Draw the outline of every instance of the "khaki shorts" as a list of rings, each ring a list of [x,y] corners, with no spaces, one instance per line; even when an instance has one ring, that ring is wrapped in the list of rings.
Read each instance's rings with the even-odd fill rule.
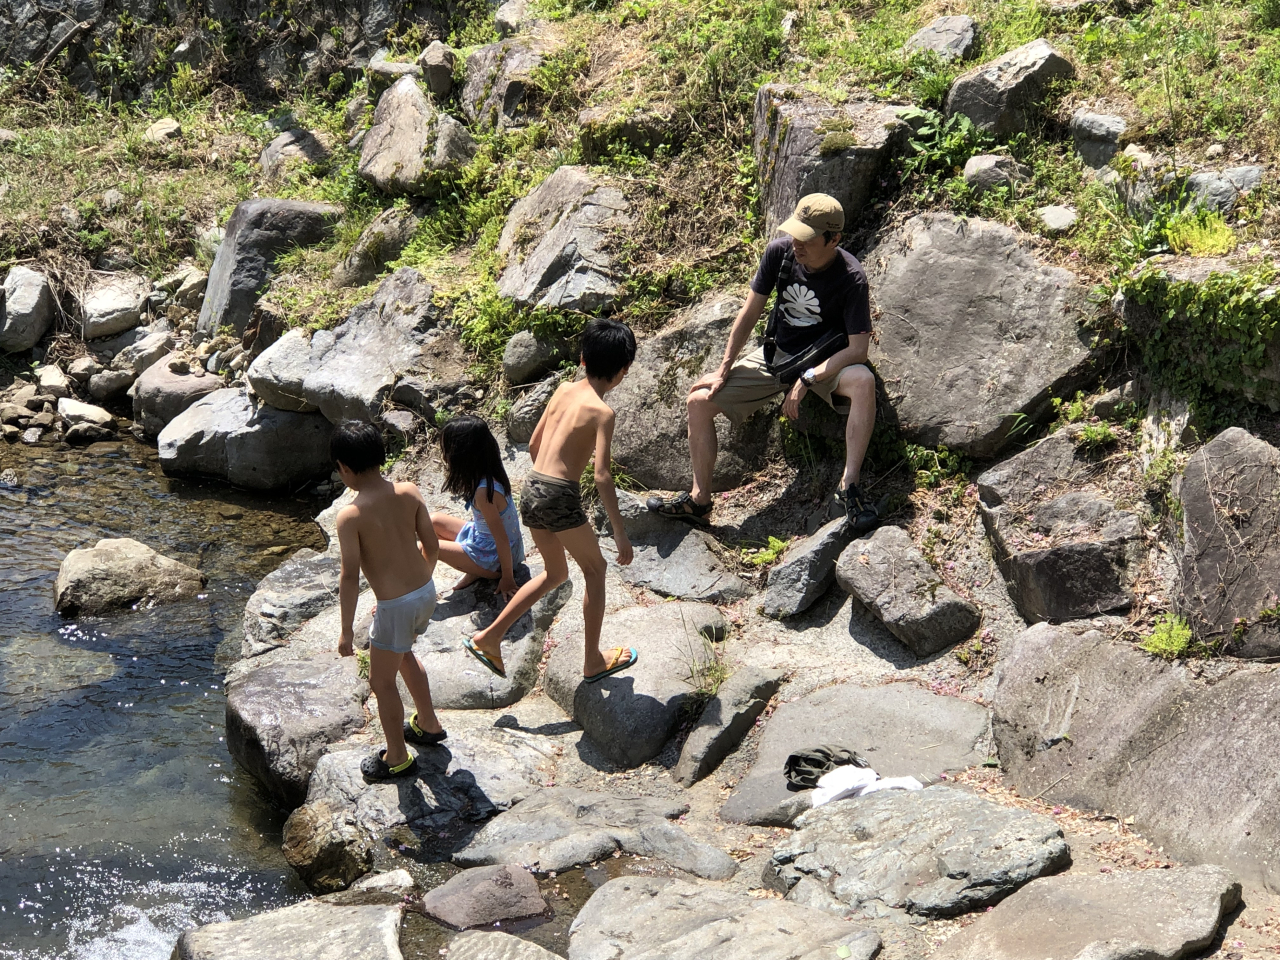
[[[780,380],[767,370],[763,347],[759,347],[733,365],[721,389],[711,400],[735,425],[741,425],[753,414],[787,389]],[[819,397],[840,414],[847,414],[851,406],[848,398],[833,393],[840,379],[838,374],[816,383],[808,390]]]

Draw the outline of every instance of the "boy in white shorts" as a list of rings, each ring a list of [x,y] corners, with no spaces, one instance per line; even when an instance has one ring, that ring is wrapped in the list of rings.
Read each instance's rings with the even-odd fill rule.
[[[437,603],[432,576],[440,551],[428,510],[416,486],[409,482],[394,483],[381,476],[380,469],[387,456],[379,431],[368,423],[348,421],[335,427],[330,449],[344,484],[357,492],[355,501],[338,512],[337,529],[341,554],[340,598],[342,630],[338,651],[341,656],[354,655],[354,620],[362,571],[378,601],[370,634],[370,686],[376,698],[387,747],[366,757],[360,767],[366,779],[376,781],[417,775],[416,758],[408,752],[406,741],[425,746],[437,744],[447,736],[434,712],[427,675],[412,649],[416,636],[426,628]],[[403,706],[396,681],[399,672],[415,703],[416,711],[405,723]]]

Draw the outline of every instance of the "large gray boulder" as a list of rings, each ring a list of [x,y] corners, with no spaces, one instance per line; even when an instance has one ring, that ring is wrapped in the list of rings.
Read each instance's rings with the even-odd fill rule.
[[[658,489],[690,489],[693,471],[689,462],[686,397],[690,384],[719,366],[731,326],[742,302],[730,297],[696,304],[662,332],[641,342],[629,375],[609,395],[609,403],[617,413],[612,456],[643,486]],[[719,452],[713,477],[713,490],[725,490],[736,486],[755,473],[767,447],[773,418],[761,413],[739,428],[718,417],[716,427]]]
[[[308,659],[278,661],[238,674],[227,682],[225,717],[227,746],[232,756],[260,782],[270,796],[289,810],[304,803],[309,782],[317,762],[330,746],[365,726],[364,701],[369,697],[369,685],[358,677],[355,658],[341,658],[331,654]]]
[[[743,667],[721,683],[715,695],[708,699],[698,720],[688,735],[673,773],[673,778],[687,788],[711,773],[722,760],[732,752],[751,729],[781,685],[783,674],[776,670],[761,670],[751,667]]]
[[[65,616],[93,615],[136,604],[148,606],[193,598],[206,583],[204,575],[194,568],[160,554],[151,548],[131,538],[100,539],[94,547],[74,549],[62,560],[54,587],[55,608]]]
[[[1009,431],[1020,416],[1040,421],[1051,414],[1050,398],[1068,395],[1086,374],[1090,351],[1079,321],[1089,314],[1088,289],[1071,272],[1045,264],[1019,244],[1016,233],[1003,225],[976,219],[963,220],[947,214],[921,214],[883,237],[868,258],[868,273],[879,304],[878,337],[870,352],[897,422],[909,437],[926,445],[945,445],[979,457],[991,457],[1007,443]]]
[[[835,568],[835,577],[841,586],[874,614],[918,657],[930,656],[970,637],[981,623],[981,614],[977,607],[951,590],[915,546],[907,532],[897,526],[884,526],[872,535],[852,542],[840,556]]]
[[[246,605],[243,624],[242,656],[247,658],[259,655],[289,642],[291,635],[305,622],[337,602],[341,562],[333,553],[320,553],[304,547],[260,581]]]
[[[954,81],[946,98],[945,109],[948,115],[961,114],[970,118],[978,128],[998,136],[1007,136],[1026,129],[1053,81],[1071,78],[1075,68],[1044,39],[1037,39],[969,71]]]
[[[405,76],[396,81],[379,99],[370,128],[364,138],[359,166],[359,175],[386,193],[436,196],[447,183],[475,154],[477,145],[459,121],[437,110],[412,76]]]
[[[829,522],[811,536],[789,547],[780,562],[770,569],[762,611],[768,616],[781,619],[795,615],[807,609],[823,595],[835,580],[836,560],[852,539],[852,533],[844,516]]]
[[[29,350],[37,344],[52,324],[54,313],[54,298],[45,275],[29,267],[18,265],[11,268],[6,276],[3,289],[3,297],[0,301],[0,352],[19,352]]]
[[[421,361],[425,345],[438,335],[439,309],[433,297],[433,288],[416,269],[405,267],[383,280],[372,299],[356,307],[345,321],[333,330],[316,331],[308,337],[305,330],[290,331],[264,351],[249,368],[247,378],[258,396],[278,409],[303,412],[318,410],[333,423],[348,418],[375,420],[400,379]]]
[[[336,286],[358,286],[372,281],[381,273],[386,264],[398,258],[417,230],[420,220],[416,208],[395,206],[378,214],[362,232],[352,249],[333,271],[332,280]]]
[[[621,877],[605,884],[593,894],[572,925],[569,960],[665,960],[669,958],[698,958],[702,960],[826,960],[832,958],[871,960],[880,951],[880,938],[874,931],[800,905],[769,899],[757,899],[718,885],[655,877]]]
[[[1030,623],[1044,621],[1062,622],[1129,608],[1133,598],[1128,589],[1146,552],[1145,529],[1138,514],[1117,508],[1109,495],[1089,482],[1093,465],[1075,449],[1081,427],[1072,425],[983,473],[978,479],[981,514],[997,560],[1020,614]]]
[[[1198,639],[1213,644],[1232,637],[1229,652],[1238,657],[1271,659],[1280,655],[1280,617],[1277,590],[1280,585],[1280,548],[1274,540],[1280,520],[1280,450],[1235,426],[1224,431],[1192,455],[1185,468],[1179,490],[1183,511],[1183,545],[1178,606],[1187,616]],[[1243,621],[1243,637],[1233,638]]]
[[[81,331],[85,340],[112,336],[137,327],[141,321],[151,287],[147,278],[131,273],[112,273],[95,277],[80,301]]]
[[[799,198],[814,192],[831,194],[842,204],[847,224],[857,220],[882,176],[895,157],[906,148],[910,128],[897,115],[900,109],[871,99],[832,104],[800,88],[769,83],[758,90],[754,110],[754,144],[766,236],[772,236],[779,224],[790,217]]]
[[[173,960],[307,960],[403,960],[399,944],[402,911],[399,905],[338,906],[315,900],[309,900],[242,920],[213,923],[183,932],[173,953]]]
[[[200,474],[222,478],[235,485],[255,489],[293,488],[332,467],[328,446],[333,427],[323,416],[282,411],[266,405],[254,406],[243,389],[226,388],[203,397],[169,423],[157,437],[160,464],[166,472]]]
[[[330,235],[341,213],[341,208],[328,204],[264,198],[244,201],[237,205],[225,228],[225,236],[219,245],[209,276],[205,295],[196,328],[207,334],[216,334],[223,326],[230,326],[241,336],[250,321],[261,291],[272,274],[276,258],[295,247],[315,245]]]
[[[531,86],[532,73],[555,47],[549,41],[530,37],[522,37],[505,40],[477,48],[467,58],[464,85],[460,97],[464,113],[468,121],[479,131],[501,130],[524,121],[527,114],[526,96]]]
[[[1241,886],[1228,873],[1212,865],[1156,870],[1128,871],[1103,874],[1074,873],[1036,880],[948,940],[933,956],[942,960],[1136,960],[1175,960],[1200,955],[1213,944],[1219,926],[1240,902]]]
[[[505,920],[517,920],[548,913],[550,909],[540,893],[537,880],[523,867],[512,865],[496,865],[466,870],[428,892],[421,902],[421,909],[428,916],[454,929],[461,930],[496,924]]]
[[[392,835],[411,840],[427,854],[442,858],[481,823],[531,796],[544,775],[538,769],[554,756],[555,747],[543,737],[492,727],[482,737],[452,738],[439,746],[411,750],[417,754],[420,772],[413,780],[369,784],[360,772],[360,764],[370,748],[338,747],[323,755],[312,772],[306,803],[291,814],[284,827],[284,853],[287,861],[314,891],[343,889],[372,866],[372,849]]]
[[[507,261],[498,279],[498,293],[524,307],[547,307],[589,312],[610,307],[619,295],[622,275],[611,254],[611,239],[632,225],[631,207],[619,189],[580,166],[562,166],[512,207],[499,241],[498,252]]]
[[[687,528],[669,529],[638,538],[633,542],[634,556],[631,564],[618,568],[618,574],[628,582],[667,597],[728,605],[753,593],[752,587],[726,567],[713,550],[714,540],[703,532]]]
[[[796,822],[796,831],[781,843],[764,869],[765,883],[791,900],[847,917],[874,917],[893,910],[926,917],[952,916],[996,903],[1032,879],[1068,867],[1072,857],[1060,827],[1049,817],[995,804],[968,792],[940,786],[918,791],[886,790],[865,797],[832,802],[803,814]]]
[[[513,443],[529,443],[546,408],[561,383],[561,376],[556,372],[524,393],[510,408],[505,418],[508,437]]]
[[[416,62],[422,68],[424,84],[438,102],[447,99],[453,88],[453,75],[456,59],[454,50],[439,40],[433,40],[419,56]]]
[[[938,17],[910,37],[904,45],[905,52],[933,52],[946,61],[967,59],[974,53],[976,23],[971,17],[959,15]]]
[[[208,374],[196,363],[190,362],[179,354],[171,354],[146,369],[133,384],[133,418],[146,436],[156,437],[169,422],[202,398],[224,387],[224,383],[220,377]]]
[[[541,788],[521,803],[485,825],[464,849],[454,855],[454,862],[462,866],[514,863],[542,873],[561,871],[609,857],[617,851],[660,859],[679,869],[709,879],[726,880],[736,873],[736,863],[726,853],[689,837],[680,827],[667,822],[688,812],[687,805],[645,797],[618,798],[568,787]]]
[[[1041,795],[1050,802],[1123,813],[1150,843],[1163,845],[1167,855],[1186,860],[1211,860],[1273,888],[1280,882],[1280,867],[1272,853],[1280,839],[1280,746],[1273,734],[1280,678],[1274,667],[1222,662],[1206,664],[1196,671],[1164,663],[1134,647],[1094,631],[1078,634],[1064,627],[1038,623],[1007,646],[994,697],[994,731],[1008,783],[1025,795]],[[1194,676],[1204,672],[1210,684]]]
[[[619,646],[636,648],[640,660],[629,670],[589,684],[583,680],[583,657],[581,643],[559,643],[551,653],[543,680],[545,693],[582,726],[585,733],[603,754],[617,764],[634,768],[657,755],[679,726],[682,713],[697,692],[696,684],[716,659],[714,644],[724,638],[728,626],[716,608],[707,604],[682,602],[631,608],[606,616],[601,637],[602,651]]]
[[[787,756],[796,751],[819,745],[845,746],[867,757],[881,777],[913,776],[926,782],[947,771],[961,769],[983,762],[987,756],[986,742],[989,722],[986,709],[970,702],[932,694],[910,683],[865,688],[844,682],[779,706],[766,726],[753,767],[738,784],[720,812],[721,818],[735,822],[768,825],[788,825],[811,806],[812,791],[790,791],[782,773]]]

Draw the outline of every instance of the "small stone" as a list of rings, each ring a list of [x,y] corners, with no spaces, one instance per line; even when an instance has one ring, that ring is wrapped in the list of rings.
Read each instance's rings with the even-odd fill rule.
[[[102,371],[103,367],[92,357],[87,355],[78,358],[71,363],[68,369],[69,376],[78,383],[85,383],[95,374]]]
[[[22,442],[29,445],[34,445],[40,441],[44,431],[41,427],[33,426],[23,431],[21,438]]]
[[[118,209],[123,206],[125,202],[125,198],[121,191],[113,188],[106,191],[103,195],[102,202],[103,210],[108,213],[113,213]]]
[[[1225,155],[1225,147],[1221,144],[1212,144],[1206,151],[1205,155],[1207,159],[1215,159]]]
[[[152,143],[160,143],[179,138],[182,134],[182,128],[179,122],[172,118],[164,118],[151,124],[143,134],[143,140]]]
[[[966,183],[977,197],[991,190],[1004,187],[1012,191],[1015,184],[1030,180],[1030,169],[1007,156],[989,154],[972,156],[966,163],[963,174]]]
[[[422,69],[424,82],[433,96],[439,100],[447,98],[452,90],[454,73],[456,62],[456,54],[451,48],[439,40],[434,40],[420,55],[417,62]]]
[[[518,865],[499,865],[473,868],[455,876],[442,885],[431,890],[422,898],[421,907],[426,915],[456,930],[465,930],[540,915],[548,912],[547,904],[540,893],[537,881],[529,871]]]
[[[1049,235],[1054,236],[1065,234],[1073,228],[1078,218],[1077,212],[1071,206],[1049,205],[1039,208],[1035,211]]]

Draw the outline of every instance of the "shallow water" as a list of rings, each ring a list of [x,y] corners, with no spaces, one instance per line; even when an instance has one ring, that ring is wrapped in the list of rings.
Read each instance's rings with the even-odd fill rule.
[[[223,671],[238,653],[243,607],[256,582],[299,546],[322,547],[323,539],[310,519],[322,504],[301,498],[267,500],[218,485],[169,480],[160,473],[153,449],[128,441],[77,450],[0,445],[0,959],[167,960],[180,931],[196,923],[243,916],[299,899],[305,892],[279,855],[282,815],[261,798],[252,780],[235,768],[224,743]],[[118,536],[133,536],[169,556],[200,566],[209,578],[208,590],[193,602],[66,622],[53,611],[53,584],[60,561],[70,549]]]

